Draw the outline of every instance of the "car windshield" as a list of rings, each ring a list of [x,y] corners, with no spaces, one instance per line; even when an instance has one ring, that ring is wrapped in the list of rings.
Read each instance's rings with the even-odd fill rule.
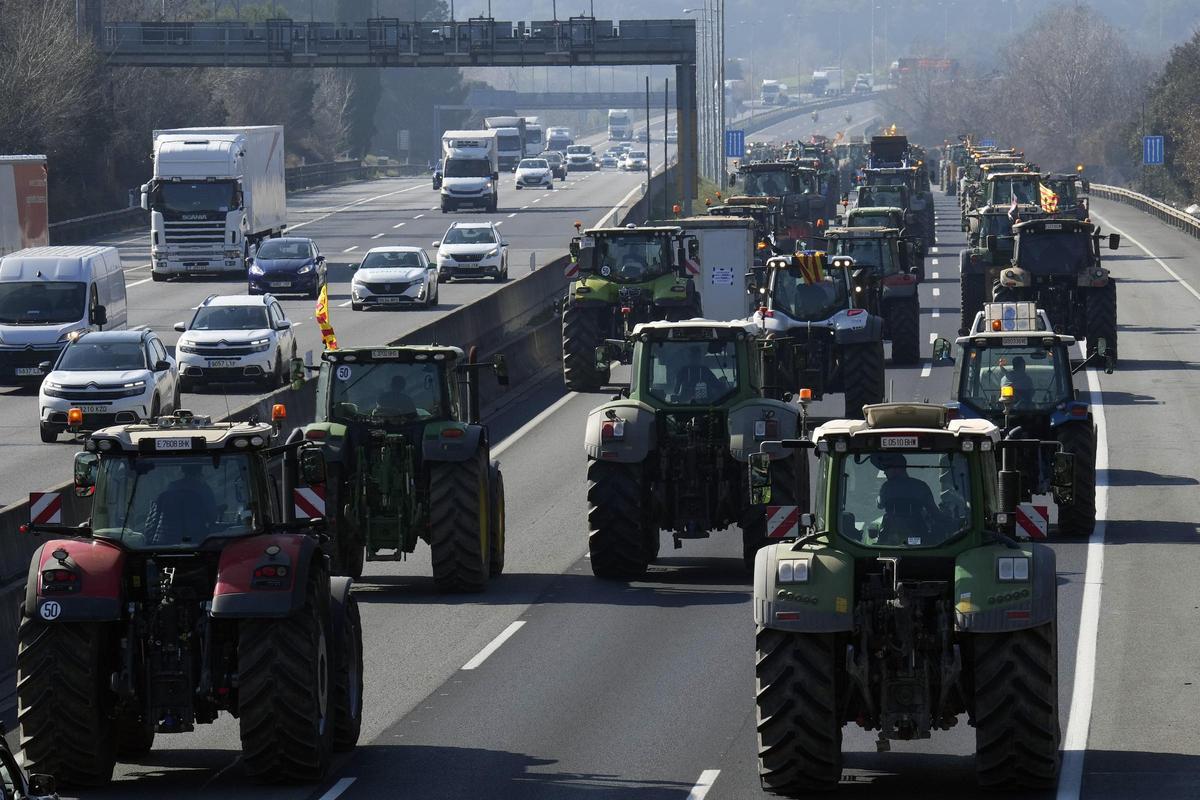
[[[226,213],[234,208],[235,192],[236,188],[233,182],[178,182],[166,181],[158,183],[154,196],[153,209],[171,214],[208,213]]]
[[[385,251],[367,253],[359,268],[369,269],[374,268],[405,268],[422,266],[420,254],[414,251]]]
[[[269,328],[266,308],[261,306],[204,306],[198,310],[190,326],[190,330],[250,330]]]
[[[524,159],[518,165],[520,169],[548,169],[548,162],[544,159]]]
[[[780,311],[793,320],[802,321],[819,321],[828,319],[838,311],[849,307],[848,294],[844,273],[840,270],[827,271],[820,280],[810,283],[799,269],[773,269],[773,282],[771,296],[772,308]]]
[[[1087,268],[1091,255],[1091,240],[1087,235],[1065,232],[1053,232],[1035,229],[1025,231],[1020,235],[1015,258],[1017,265],[1039,275],[1067,275],[1077,273]]]
[[[567,154],[581,154],[590,155],[592,151],[591,146],[579,145],[572,145],[567,148]]]
[[[833,252],[838,255],[844,255],[854,258],[857,266],[878,269],[881,275],[890,275],[901,271],[891,244],[893,240],[888,239],[850,238],[835,238],[833,242]]]
[[[448,230],[442,244],[455,244],[478,245],[495,243],[497,239],[491,227],[455,227]]]
[[[54,369],[70,371],[118,371],[147,369],[144,350],[140,342],[89,341],[89,336],[68,345]]]
[[[796,192],[796,183],[794,175],[785,170],[748,171],[744,176],[743,194],[749,196],[768,197],[777,196]]]
[[[645,365],[643,375],[648,384],[648,394],[664,403],[672,405],[717,405],[737,391],[739,383],[739,369],[736,341],[729,339],[708,339],[703,341],[669,340],[651,342],[644,352]]]
[[[310,257],[311,253],[309,241],[300,239],[267,239],[256,251],[256,258],[263,259],[298,259]]]
[[[64,323],[78,321],[84,316],[86,291],[86,284],[81,282],[43,281],[25,282],[0,282],[0,323],[13,324],[39,324]]]
[[[963,452],[903,452],[884,450],[877,452],[855,452],[835,457],[838,487],[836,513],[838,535],[862,545],[884,548],[917,548],[936,547],[956,537],[970,526],[972,511],[970,463]]]
[[[329,400],[332,419],[348,423],[366,421],[385,423],[389,421],[403,423],[419,420],[449,418],[448,389],[440,363],[428,362],[414,363],[388,361],[358,363],[324,364],[321,369],[326,372],[329,383]]]
[[[1014,394],[1013,412],[1049,410],[1073,397],[1070,375],[1069,358],[1063,350],[1052,347],[1011,345],[1002,347],[986,347],[968,346],[965,350],[958,394],[958,400],[985,414],[997,414],[1003,411],[1000,396],[1002,386],[1012,386]]]
[[[445,162],[444,177],[449,178],[490,178],[493,172],[490,160],[480,158],[478,159],[450,159]]]
[[[601,276],[619,283],[638,283],[670,272],[672,265],[669,240],[665,236],[642,235],[601,236],[597,242],[595,263]]]
[[[95,537],[119,540],[129,549],[179,548],[192,549],[211,537],[241,536],[255,531],[265,517],[253,486],[252,455],[245,453],[216,453],[179,456],[106,457],[101,460],[96,477],[95,499],[92,510],[92,530]]]

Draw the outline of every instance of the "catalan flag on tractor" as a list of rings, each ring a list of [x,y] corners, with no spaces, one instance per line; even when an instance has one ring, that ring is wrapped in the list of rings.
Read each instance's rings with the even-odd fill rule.
[[[316,304],[315,317],[321,333],[324,348],[328,350],[334,350],[338,349],[337,341],[329,318],[327,285],[322,285]]]
[[[1039,183],[1040,197],[1041,206],[1044,212],[1051,214],[1058,212],[1059,199],[1057,194],[1043,183]]]
[[[807,251],[794,254],[794,264],[800,271],[806,283],[811,285],[821,282],[824,277],[824,271],[825,253],[818,251]]]

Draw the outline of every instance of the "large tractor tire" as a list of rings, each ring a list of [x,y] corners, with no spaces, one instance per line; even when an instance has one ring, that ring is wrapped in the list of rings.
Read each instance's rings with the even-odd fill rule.
[[[1086,297],[1085,311],[1086,315],[1085,323],[1087,354],[1091,355],[1096,351],[1098,340],[1105,339],[1108,351],[1115,359],[1117,355],[1117,305],[1116,280],[1111,278],[1104,287],[1089,291]]]
[[[969,253],[965,250],[960,253],[960,320],[959,335],[967,335],[970,331],[976,316],[982,310],[986,301],[985,296],[984,278],[977,274],[973,274],[968,271],[969,259]]]
[[[434,462],[431,469],[430,486],[430,540],[434,581],[439,590],[449,592],[479,592],[485,589],[489,573],[490,523],[488,463],[483,451],[461,462]]]
[[[489,506],[491,515],[489,533],[489,576],[494,577],[502,575],[505,565],[506,529],[506,512],[503,475],[497,463],[493,463],[491,468],[490,495],[490,502]]]
[[[647,519],[642,465],[593,461],[588,466],[588,493],[589,552],[593,574],[600,578],[629,579],[642,577],[656,552],[650,537],[650,524]]]
[[[862,419],[864,405],[881,403],[885,395],[885,379],[883,341],[844,345],[842,352],[842,366],[845,401],[845,418],[850,419]]]
[[[756,696],[759,776],[763,790],[795,798],[809,792],[834,789],[840,780],[842,769],[842,721],[839,714],[839,687],[844,649],[842,637],[837,634],[810,634],[786,632],[763,628],[756,634]]]
[[[338,633],[337,649],[335,662],[337,666],[333,684],[334,728],[333,745],[335,752],[348,752],[357,745],[361,731],[363,700],[363,675],[364,669],[361,615],[358,604],[352,593],[347,593],[344,602],[334,603],[333,612],[341,617],[334,626]]]
[[[568,390],[579,392],[598,391],[609,379],[609,369],[596,364],[596,348],[603,344],[605,336],[605,320],[610,311],[606,308],[581,308],[568,305],[564,310],[562,320],[563,344],[563,366],[564,382]]]
[[[1003,633],[973,635],[974,685],[974,719],[976,730],[976,766],[978,781],[983,788],[1014,789],[1052,788],[1056,782],[1059,766],[1058,668],[1056,623],[1052,621],[1039,627]]]
[[[309,574],[304,606],[289,617],[272,619],[246,619],[239,622],[238,657],[240,734],[246,773],[257,782],[317,782],[327,774],[333,753],[336,713],[334,678],[337,642],[332,641],[329,575],[314,565]]]
[[[108,686],[113,670],[113,644],[111,627],[102,623],[80,622],[47,622],[22,616],[18,633],[17,676],[18,717],[21,744],[29,772],[55,775],[60,786],[103,786],[111,781],[116,758],[116,744],[110,712],[115,699]]]
[[[1056,429],[1056,438],[1064,451],[1075,455],[1073,503],[1058,505],[1058,530],[1061,535],[1086,538],[1092,534],[1096,519],[1095,488],[1096,466],[1096,430],[1090,422],[1076,422],[1063,425]]]
[[[887,312],[887,320],[892,346],[892,363],[896,365],[909,365],[917,363],[920,359],[920,308],[919,299],[915,296],[889,301]]]
[[[141,717],[135,708],[126,707],[113,721],[113,727],[116,744],[117,755],[121,757],[136,757],[143,756],[152,749],[155,738],[156,721]]]

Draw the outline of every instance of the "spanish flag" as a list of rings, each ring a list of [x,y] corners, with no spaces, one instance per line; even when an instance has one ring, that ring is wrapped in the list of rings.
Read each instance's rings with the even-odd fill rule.
[[[1041,206],[1043,211],[1049,214],[1053,214],[1057,212],[1058,208],[1059,199],[1056,193],[1044,184],[1039,183],[1040,197]]]
[[[337,341],[329,317],[327,284],[322,286],[316,303],[315,318],[320,329],[324,348],[329,351],[338,349]]]

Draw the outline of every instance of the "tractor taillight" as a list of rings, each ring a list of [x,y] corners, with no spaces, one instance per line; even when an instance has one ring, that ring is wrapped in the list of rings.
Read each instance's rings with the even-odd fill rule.
[[[43,593],[72,593],[80,590],[80,578],[78,574],[68,569],[55,568],[44,570],[41,574],[41,588]]]
[[[601,437],[602,441],[619,441],[624,439],[624,420],[616,419],[618,420],[606,420],[602,423],[601,432]]]
[[[464,430],[460,428],[447,428],[442,430],[441,435],[442,438],[454,438],[452,439],[462,438],[465,434]]]
[[[305,437],[307,440],[314,441],[324,440],[327,435],[327,431],[320,429],[313,429],[305,432]]]

